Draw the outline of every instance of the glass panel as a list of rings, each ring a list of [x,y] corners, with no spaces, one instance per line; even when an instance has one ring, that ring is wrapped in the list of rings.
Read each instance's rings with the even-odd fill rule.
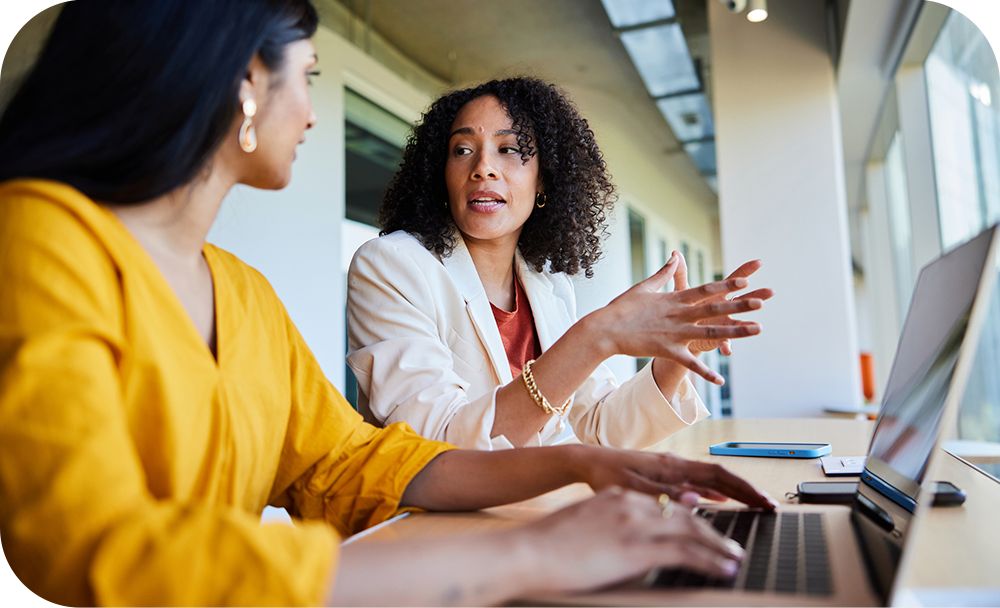
[[[410,129],[409,124],[349,89],[345,89],[345,218],[341,231],[343,274],[345,286],[347,270],[355,252],[365,241],[378,236],[377,221],[378,210],[389,182],[396,171],[402,157],[402,149]],[[357,381],[349,367],[345,365],[345,398],[353,405],[357,406]]]
[[[645,279],[647,275],[645,237],[645,220],[641,215],[629,208],[628,214],[630,247],[631,271],[632,281],[633,285]]]
[[[959,413],[958,428],[958,442],[949,442],[948,449],[996,478],[1000,478],[1000,376],[997,372],[1000,368],[1000,283],[996,283],[991,297],[987,319],[979,339],[978,348]]]
[[[717,173],[715,149],[715,142],[693,142],[684,145],[685,150],[701,173],[713,175]]]
[[[677,23],[621,33],[621,40],[637,68],[650,94],[655,97],[699,88],[700,84],[693,65],[681,28]]]
[[[629,238],[632,284],[637,283],[645,279],[647,275],[646,254],[645,221],[643,217],[633,210],[629,208],[628,213]],[[639,371],[649,362],[649,358],[636,358],[636,371]]]
[[[409,124],[347,89],[345,95],[345,212],[348,219],[372,226],[376,226],[378,209],[389,181],[398,167],[402,156],[402,147],[409,130]]]
[[[626,27],[656,20],[674,18],[675,10],[671,0],[601,0],[612,24],[616,27]]]
[[[714,135],[714,129],[711,112],[705,96],[699,93],[685,95],[658,100],[657,105],[669,124],[675,135],[681,141],[700,139]]]
[[[947,248],[973,236],[986,226],[1000,219],[1000,78],[995,57],[988,43],[976,26],[957,12],[951,12],[925,63],[925,67],[942,240],[943,247]]]

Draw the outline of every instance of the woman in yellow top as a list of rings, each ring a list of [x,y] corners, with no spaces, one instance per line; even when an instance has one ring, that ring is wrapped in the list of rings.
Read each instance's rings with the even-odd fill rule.
[[[204,241],[224,197],[235,183],[276,190],[288,182],[295,148],[314,121],[306,82],[317,60],[309,39],[318,19],[308,0],[163,0],[151,4],[119,0],[78,0],[65,6],[40,59],[0,120],[0,222],[0,536],[11,567],[28,587],[51,601],[67,604],[140,604],[491,603],[529,592],[584,589],[621,579],[657,565],[683,564],[714,576],[732,574],[742,553],[684,510],[665,520],[650,495],[665,492],[689,502],[697,494],[767,507],[771,502],[745,482],[716,466],[660,455],[576,446],[470,453],[418,437],[403,423],[377,430],[363,422],[326,380],[267,281],[247,264]],[[338,547],[338,538],[384,520],[402,508],[464,510],[517,501],[580,480],[603,493],[514,532],[442,540]],[[286,507],[300,522],[293,526],[259,524],[260,512],[268,504]]]

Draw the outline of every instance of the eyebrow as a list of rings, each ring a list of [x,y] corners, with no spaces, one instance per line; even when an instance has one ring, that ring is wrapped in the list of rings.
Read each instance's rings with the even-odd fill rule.
[[[454,136],[458,134],[463,134],[470,135],[474,133],[473,129],[469,127],[462,127],[455,130],[449,135],[449,139]],[[511,129],[503,129],[497,130],[494,134],[495,136],[514,135],[518,135],[518,133]]]

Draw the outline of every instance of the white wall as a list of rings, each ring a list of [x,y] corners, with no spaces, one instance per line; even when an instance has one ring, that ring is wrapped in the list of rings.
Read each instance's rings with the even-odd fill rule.
[[[760,258],[765,262],[756,282],[774,288],[776,295],[759,316],[764,328],[761,336],[740,343],[732,360],[733,413],[738,416],[802,416],[819,414],[826,405],[856,404],[861,401],[847,225],[841,134],[833,67],[826,48],[825,7],[821,0],[770,0],[768,21],[751,25],[743,16],[731,15],[717,2],[708,2],[712,48],[714,97],[720,194],[720,214],[724,267],[732,267],[746,259]]]

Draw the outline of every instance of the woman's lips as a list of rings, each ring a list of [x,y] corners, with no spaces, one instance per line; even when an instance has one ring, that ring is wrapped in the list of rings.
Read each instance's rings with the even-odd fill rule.
[[[475,212],[488,214],[497,212],[507,204],[501,200],[473,200],[468,203],[470,209]]]
[[[467,203],[470,209],[475,212],[488,214],[497,212],[507,203],[498,193],[491,191],[478,191],[469,195]]]

